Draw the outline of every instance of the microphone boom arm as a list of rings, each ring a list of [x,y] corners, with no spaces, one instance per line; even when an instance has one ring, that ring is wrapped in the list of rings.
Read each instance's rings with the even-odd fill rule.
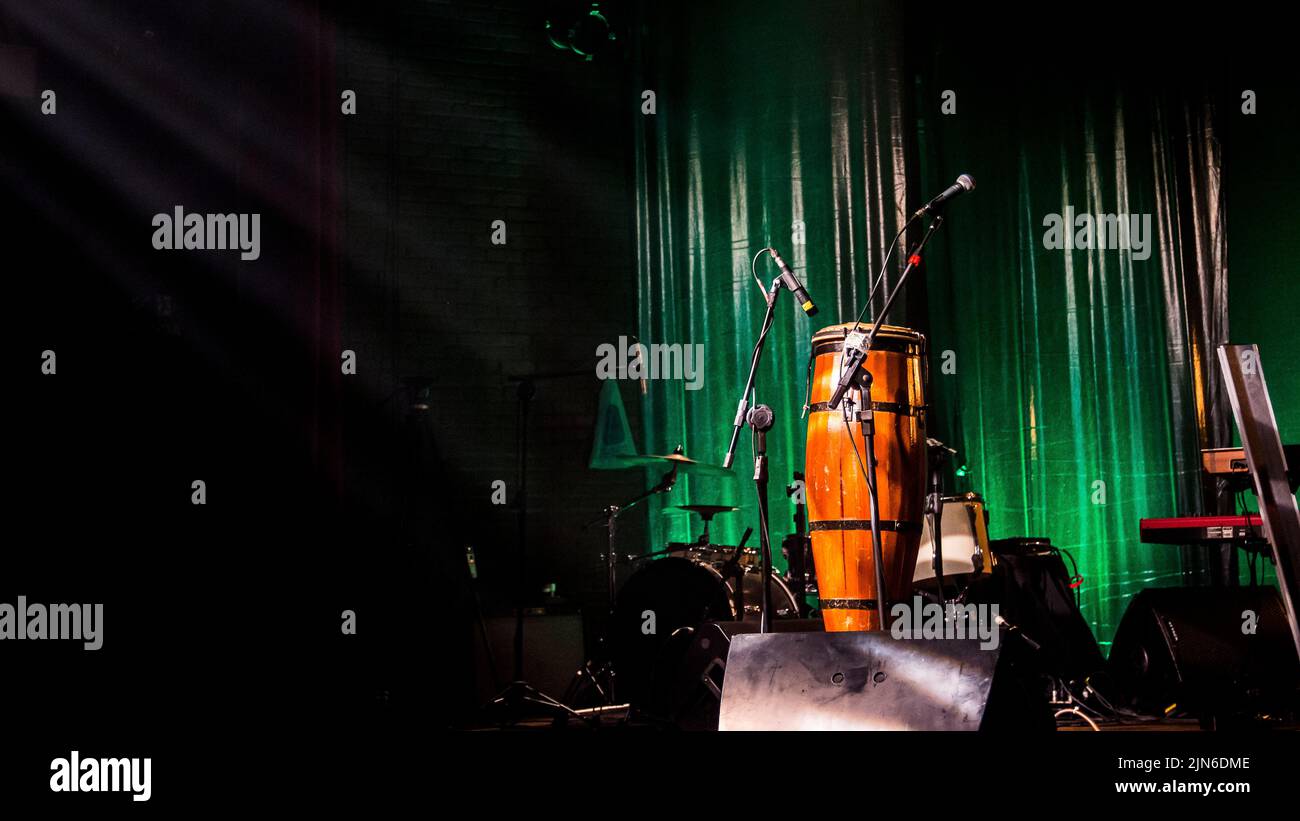
[[[861,347],[856,347],[845,353],[840,379],[829,403],[829,409],[836,409],[849,389],[858,379],[859,368],[863,365],[877,333],[894,302],[911,273],[922,261],[921,252],[932,236],[943,223],[945,217],[940,213],[936,213],[922,238],[909,254],[907,262],[898,283],[890,293],[882,310],[878,316]],[[864,397],[864,402],[870,402],[869,397]]]
[[[783,276],[778,276],[772,283],[769,290],[765,295],[767,306],[762,326],[752,354],[751,365],[746,384],[739,401],[728,448],[722,463],[723,468],[728,469],[732,466],[740,433],[746,422],[749,395],[753,391],[757,371],[761,358],[766,337],[772,325],[777,296],[784,283]]]

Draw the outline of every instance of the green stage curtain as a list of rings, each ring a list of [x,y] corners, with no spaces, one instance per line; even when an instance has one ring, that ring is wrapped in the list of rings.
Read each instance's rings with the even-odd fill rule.
[[[1093,76],[1064,95],[1041,78],[980,78],[978,59],[936,40],[904,36],[909,23],[901,3],[825,2],[791,13],[778,3],[709,3],[661,19],[647,4],[634,59],[639,87],[654,92],[654,112],[638,116],[636,164],[638,283],[642,342],[703,344],[705,377],[698,391],[671,379],[649,380],[643,396],[646,452],[664,452],[681,443],[690,457],[721,461],[765,305],[749,268],[754,254],[769,244],[783,252],[822,309],[809,319],[783,294],[757,381],[757,399],[772,406],[770,510],[776,551],[794,512],[784,487],[803,466],[805,425],[802,419],[809,335],[820,327],[854,319],[890,239],[913,209],[964,171],[976,176],[978,189],[957,203],[888,321],[921,329],[930,338],[930,434],[958,448],[969,471],[948,479],[950,492],[976,490],[986,498],[992,537],[1042,536],[1071,553],[1079,567],[1083,611],[1102,643],[1108,642],[1131,595],[1144,587],[1207,581],[1208,561],[1195,551],[1139,544],[1139,518],[1197,513],[1219,503],[1199,481],[1199,448],[1227,444],[1232,428],[1214,365],[1214,347],[1227,337],[1226,250],[1215,90],[1190,84],[1168,89]],[[649,512],[651,548],[697,536],[698,524],[663,508],[686,503],[737,503],[743,511],[715,521],[712,541],[733,545],[757,517],[748,430],[743,432],[733,479],[687,478]],[[1135,214],[1149,226],[1145,251],[1046,248],[1044,218],[1077,214]],[[776,273],[765,256],[757,269],[764,286]],[[956,90],[956,112],[941,109],[947,89]],[[888,285],[898,280],[902,250],[889,269]]]

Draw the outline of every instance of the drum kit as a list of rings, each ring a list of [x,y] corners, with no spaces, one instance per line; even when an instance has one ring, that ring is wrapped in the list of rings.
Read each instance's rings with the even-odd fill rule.
[[[710,623],[757,621],[759,633],[777,631],[774,621],[808,616],[807,567],[812,566],[821,629],[830,632],[886,630],[890,605],[912,596],[925,532],[932,577],[922,577],[942,606],[954,574],[969,579],[992,567],[984,522],[975,523],[969,542],[958,524],[943,524],[946,506],[978,506],[974,518],[983,516],[982,501],[973,496],[945,499],[942,492],[943,465],[956,451],[927,436],[927,368],[925,335],[913,329],[883,323],[910,274],[921,264],[924,247],[944,222],[944,203],[975,185],[969,174],[913,214],[895,236],[856,321],[826,327],[812,334],[810,346],[805,464],[806,513],[796,510],[796,532],[782,542],[793,572],[784,579],[773,571],[768,506],[768,437],[777,416],[772,406],[758,402],[757,376],[781,290],[788,290],[809,318],[818,312],[815,303],[775,248],[760,249],[750,266],[766,307],[732,425],[729,444],[721,465],[708,465],[687,457],[680,445],[671,455],[628,457],[628,467],[667,467],[660,483],[621,506],[609,506],[594,522],[605,521],[609,541],[606,552],[609,618],[602,650],[607,661],[596,671],[590,662],[579,672],[603,698],[646,704],[658,678],[672,678],[670,649],[682,650],[678,637]],[[682,505],[704,521],[699,539],[689,544],[674,544],[638,559],[639,565],[619,591],[615,576],[615,523],[621,513],[656,494],[671,492],[679,470],[716,475],[730,472],[744,426],[752,432],[759,543],[756,554],[745,547],[750,530],[737,546],[713,545],[708,530],[713,517],[736,512],[724,505]],[[884,284],[889,258],[908,227],[927,214],[932,218],[919,241],[906,253],[906,263],[873,321],[864,325],[863,317]],[[781,272],[765,288],[754,265],[765,252]],[[942,548],[946,530],[958,552],[951,566]]]
[[[828,631],[883,630],[883,605],[909,598],[915,591],[932,598],[957,595],[993,567],[983,500],[978,494],[942,495],[941,464],[954,451],[926,436],[926,339],[909,328],[881,325],[861,366],[872,376],[846,391],[840,409],[829,402],[846,366],[845,343],[855,324],[849,323],[822,329],[812,336],[806,455],[806,514],[796,497],[795,531],[782,542],[790,570],[785,574],[768,571],[769,619],[786,620],[820,617],[818,628]],[[733,516],[740,508],[721,504],[685,504],[665,507],[663,514],[698,516],[701,526],[693,542],[670,542],[662,549],[629,558],[633,568],[620,587],[616,574],[615,524],[619,516],[656,494],[672,492],[678,473],[712,476],[731,474],[731,470],[687,457],[680,445],[672,454],[625,457],[626,467],[664,467],[661,481],[636,498],[607,508],[589,524],[603,523],[607,530],[608,621],[602,640],[601,666],[589,661],[569,695],[573,699],[584,681],[609,704],[615,699],[641,708],[655,702],[663,681],[672,679],[684,648],[683,639],[711,622],[761,622],[765,592],[762,548],[749,547],[750,528],[735,546],[714,543],[710,528],[716,518]],[[877,573],[868,464],[879,475],[874,516],[883,562]],[[869,416],[873,431],[864,431],[863,416]]]
[[[983,501],[978,495],[944,496],[942,477],[955,450],[927,436],[927,339],[918,330],[883,323],[909,276],[922,262],[922,250],[944,221],[943,204],[975,185],[968,175],[913,214],[895,236],[856,321],[823,327],[811,336],[805,411],[807,423],[803,478],[804,500],[796,501],[795,532],[780,542],[790,570],[783,576],[773,570],[768,500],[768,433],[774,427],[776,411],[758,402],[757,375],[781,290],[789,290],[804,313],[813,317],[818,308],[775,248],[764,248],[755,256],[750,269],[767,305],[731,429],[729,446],[719,466],[689,458],[680,445],[670,454],[623,457],[621,467],[664,469],[658,483],[623,504],[607,506],[588,526],[603,524],[608,539],[605,552],[608,616],[597,661],[585,662],[570,690],[570,699],[594,692],[606,708],[622,701],[645,708],[659,680],[673,677],[682,652],[682,637],[707,626],[764,632],[815,628],[830,632],[887,630],[891,606],[920,594],[943,605],[950,594],[964,600],[973,583],[993,569]],[[671,492],[680,472],[709,476],[730,475],[743,427],[751,428],[758,516],[758,549],[747,547],[750,529],[736,546],[714,544],[710,531],[713,519],[738,512],[726,504],[680,504],[664,511],[697,515],[703,523],[697,539],[631,558],[635,567],[620,588],[617,576],[616,528],[619,517],[654,496]],[[872,322],[862,320],[884,283],[891,255],[908,227],[928,214],[932,221],[905,256],[906,263]],[[754,266],[765,252],[781,272],[765,287]],[[777,622],[808,621],[811,614],[820,620],[799,628]]]
[[[634,568],[620,588],[617,577],[616,523],[620,516],[655,495],[673,491],[679,473],[707,476],[731,475],[731,471],[686,457],[680,445],[674,452],[662,455],[628,456],[621,459],[627,468],[666,468],[659,482],[637,497],[607,508],[587,525],[605,524],[608,542],[604,556],[607,586],[608,620],[602,639],[601,664],[590,660],[580,669],[566,701],[576,700],[586,688],[608,703],[614,699],[644,705],[660,663],[664,645],[682,630],[710,621],[758,621],[763,598],[762,561],[759,551],[746,545],[752,530],[747,530],[737,546],[713,543],[709,529],[714,518],[739,511],[734,505],[692,504],[665,507],[664,514],[690,514],[699,517],[703,525],[695,541],[669,543],[664,549],[629,558]],[[806,612],[782,576],[771,573],[775,618],[792,618]]]

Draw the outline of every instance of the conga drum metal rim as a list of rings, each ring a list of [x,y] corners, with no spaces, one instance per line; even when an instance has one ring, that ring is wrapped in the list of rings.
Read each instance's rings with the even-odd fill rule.
[[[924,335],[910,328],[885,324],[880,327],[873,341],[872,350],[921,355],[925,353],[926,339]],[[825,353],[842,351],[844,340],[856,323],[843,323],[824,328],[814,333],[811,339],[812,355],[815,357]],[[872,323],[863,323],[857,327],[864,334],[869,333]]]
[[[882,325],[873,341],[872,352],[889,352],[917,358],[924,368],[926,348],[926,337],[913,329],[891,325]],[[811,357],[814,361],[823,354],[840,354],[845,340],[855,323],[844,323],[824,328],[814,333],[811,343]],[[918,404],[884,401],[872,401],[872,410],[876,412],[916,416],[923,416],[929,406],[922,403]],[[810,401],[808,409],[810,413],[830,412],[829,401]],[[872,323],[866,323],[858,327],[861,333],[868,333]],[[840,413],[842,408],[834,411]]]

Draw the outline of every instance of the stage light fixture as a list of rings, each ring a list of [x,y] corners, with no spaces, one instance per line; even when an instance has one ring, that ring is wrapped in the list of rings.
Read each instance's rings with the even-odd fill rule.
[[[590,61],[612,41],[616,40],[616,36],[608,20],[601,10],[598,3],[592,3],[589,9],[568,23],[562,22],[567,16],[551,15],[545,22],[546,32],[551,45],[558,50],[571,52],[585,61]]]

